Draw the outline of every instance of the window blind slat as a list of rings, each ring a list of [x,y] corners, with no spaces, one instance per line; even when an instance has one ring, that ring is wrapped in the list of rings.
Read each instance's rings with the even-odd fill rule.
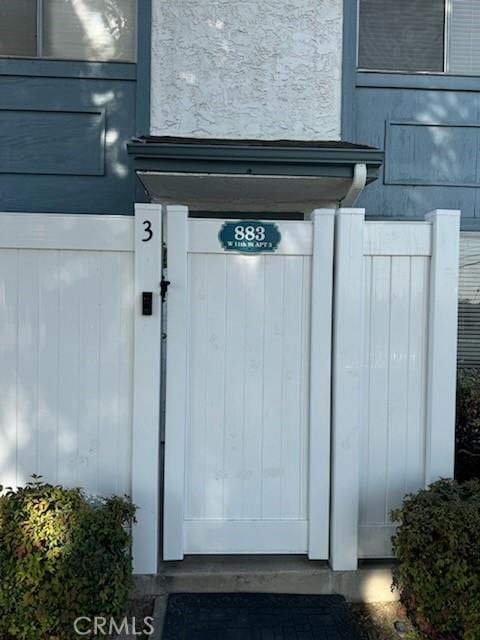
[[[360,0],[359,49],[359,67],[366,69],[409,71],[444,71],[444,42],[445,0],[382,0]]]
[[[480,4],[478,0],[452,0],[450,25],[449,32],[449,73],[478,75],[480,72]]]
[[[458,363],[460,367],[475,367],[480,366],[480,234],[462,235],[460,243],[459,299],[458,328]]]
[[[37,24],[36,5],[36,0],[0,0],[0,55],[24,56],[31,57],[36,56],[36,28]]]

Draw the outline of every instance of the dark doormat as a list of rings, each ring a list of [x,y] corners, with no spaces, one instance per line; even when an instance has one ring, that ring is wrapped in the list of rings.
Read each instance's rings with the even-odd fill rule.
[[[356,628],[345,600],[341,595],[281,595],[259,594],[204,594],[171,594],[169,598],[164,630],[163,640],[361,640]]]

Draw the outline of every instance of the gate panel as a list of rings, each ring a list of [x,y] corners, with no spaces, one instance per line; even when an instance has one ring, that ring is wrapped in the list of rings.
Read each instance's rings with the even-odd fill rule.
[[[199,531],[199,521],[223,520],[236,521],[295,520],[304,522],[307,518],[308,357],[309,343],[310,280],[311,260],[309,256],[233,255],[200,253],[190,254],[188,266],[189,288],[189,353],[186,486],[186,502],[187,538],[195,545],[193,531]],[[301,543],[292,541],[291,550],[306,551],[306,531],[301,527]],[[255,540],[247,547],[243,551],[255,551]],[[195,526],[188,525],[191,520],[197,521]],[[217,551],[229,551],[228,546]]]
[[[263,545],[260,541],[263,521],[299,521],[292,528],[289,523],[276,551],[307,551],[306,525],[307,511],[308,364],[311,257],[301,255],[246,255],[222,253],[219,245],[216,253],[190,253],[188,261],[189,303],[188,403],[185,488],[186,552],[254,552],[266,544],[275,546],[268,533]],[[233,522],[242,522],[236,534]],[[265,531],[273,530],[271,522]]]
[[[328,543],[331,287],[332,269],[333,211],[313,222],[276,222],[282,238],[275,253],[248,253],[225,251],[218,237],[224,221],[190,219],[184,207],[169,207],[167,218],[169,295],[167,309],[167,394],[165,468],[165,559],[179,559],[186,553],[310,553],[310,557],[328,557]],[[321,238],[318,246],[325,254],[324,261],[317,259],[323,277],[312,283],[313,236]],[[317,310],[323,310],[312,336],[310,323],[312,289],[315,293]],[[310,378],[310,350],[315,339],[315,353],[322,354],[322,366],[315,366],[315,375]],[[316,447],[313,455],[308,443],[312,436]],[[313,430],[310,426],[310,415],[315,416]],[[310,393],[310,384],[314,384],[314,397]]]

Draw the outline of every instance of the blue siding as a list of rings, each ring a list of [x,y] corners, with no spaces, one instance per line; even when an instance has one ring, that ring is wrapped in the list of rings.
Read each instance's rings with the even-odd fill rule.
[[[458,208],[462,210],[462,229],[480,230],[480,78],[450,77],[445,75],[356,72],[355,51],[356,15],[354,2],[345,1],[345,31],[350,37],[345,39],[342,126],[344,139],[385,149],[385,164],[377,181],[366,188],[357,204],[366,208],[369,217],[414,219],[435,208]]]
[[[105,174],[105,145],[106,127],[105,110],[93,107],[87,110],[79,111],[52,109],[7,109],[0,106],[0,169],[1,173],[74,175],[79,176],[101,176]],[[79,140],[82,145],[82,153],[78,153]]]
[[[462,228],[480,228],[480,161],[480,93],[373,87],[357,87],[355,91],[355,106],[354,141],[372,145],[385,150],[385,165],[377,182],[367,188],[358,204],[366,207],[370,216],[415,218],[434,208],[458,208],[462,210]]]
[[[132,214],[134,202],[144,200],[144,195],[134,174],[126,146],[132,137],[149,133],[151,0],[140,0],[138,4],[138,64],[2,58],[0,65],[0,211],[27,212]]]
[[[125,144],[135,132],[135,115],[136,83],[130,80],[13,76],[0,77],[0,133],[3,149],[0,153],[0,209],[6,211],[23,211],[87,213],[131,213],[134,199],[134,180]]]

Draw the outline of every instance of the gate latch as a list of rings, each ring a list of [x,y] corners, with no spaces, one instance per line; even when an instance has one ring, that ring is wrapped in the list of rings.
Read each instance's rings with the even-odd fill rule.
[[[167,292],[168,286],[172,283],[168,280],[164,280],[163,276],[160,285],[160,292],[162,304],[165,300]]]

